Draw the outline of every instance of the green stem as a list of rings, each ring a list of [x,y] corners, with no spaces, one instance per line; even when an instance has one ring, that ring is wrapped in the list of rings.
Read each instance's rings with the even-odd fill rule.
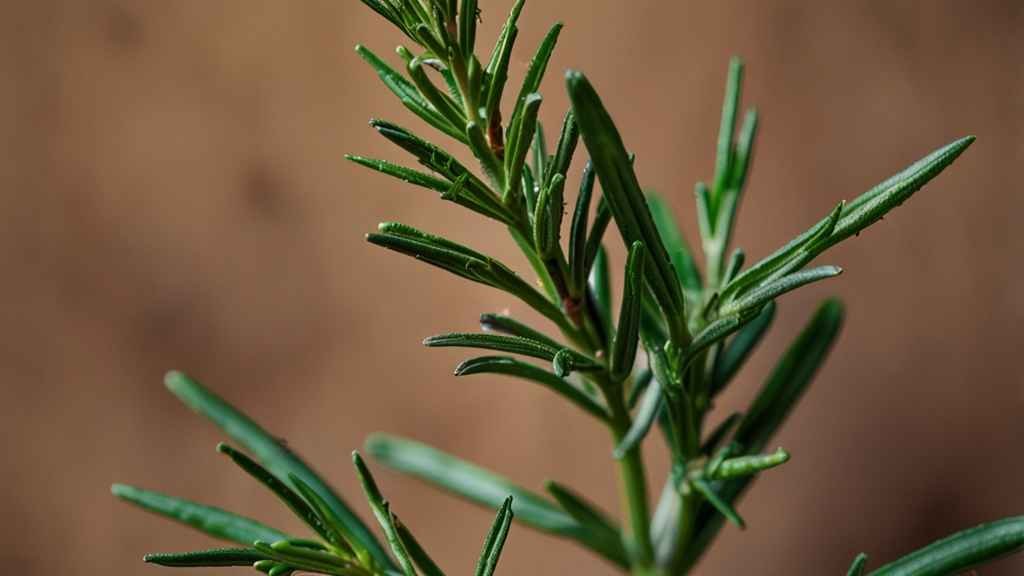
[[[631,552],[633,560],[633,574],[637,576],[655,574],[653,545],[650,538],[649,509],[645,471],[639,445],[630,450],[619,462],[619,469],[623,501],[629,517],[627,549]],[[630,426],[630,417],[622,401],[621,395],[605,394],[612,412],[612,429],[614,442],[617,446],[626,434]]]

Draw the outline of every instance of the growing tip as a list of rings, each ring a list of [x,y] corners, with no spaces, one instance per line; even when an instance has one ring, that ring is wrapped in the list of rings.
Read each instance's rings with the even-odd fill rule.
[[[172,370],[165,373],[164,380],[165,387],[174,393],[176,393],[190,384],[189,378],[182,371]]]

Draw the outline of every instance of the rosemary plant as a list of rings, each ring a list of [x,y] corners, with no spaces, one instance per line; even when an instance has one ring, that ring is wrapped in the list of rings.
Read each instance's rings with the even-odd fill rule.
[[[621,480],[621,523],[569,487],[550,482],[542,495],[430,446],[393,436],[373,435],[364,448],[381,464],[425,480],[463,498],[499,511],[474,573],[480,576],[494,572],[513,517],[527,526],[571,541],[636,576],[665,576],[691,573],[726,521],[745,526],[736,503],[760,473],[784,464],[790,456],[783,448],[765,453],[766,445],[800,399],[829,352],[843,322],[843,306],[836,300],[825,300],[776,365],[751,405],[712,428],[706,424],[716,398],[730,383],[773,324],[776,299],[793,290],[841,274],[838,266],[807,267],[822,253],[878,221],[951,164],[975,139],[967,136],[943,146],[849,202],[843,202],[793,240],[751,265],[731,241],[749,172],[759,116],[752,108],[739,119],[743,63],[730,62],[713,177],[695,188],[702,268],[661,198],[642,192],[628,149],[593,86],[580,71],[565,75],[571,106],[551,149],[538,119],[541,83],[563,26],[554,25],[536,50],[518,91],[505,108],[510,62],[524,0],[516,1],[496,43],[484,61],[477,54],[478,9],[476,0],[362,0],[404,35],[409,44],[397,47],[402,73],[363,45],[355,50],[411,112],[478,159],[480,171],[471,170],[446,150],[389,121],[373,120],[371,126],[418,161],[425,171],[355,155],[349,160],[428,190],[505,228],[533,268],[534,285],[502,263],[471,248],[399,223],[385,223],[366,238],[372,243],[502,291],[538,312],[556,331],[552,335],[505,314],[483,314],[480,333],[450,333],[425,339],[429,347],[460,347],[487,351],[458,365],[455,375],[500,374],[542,385],[608,427],[610,452]],[[220,509],[122,485],[112,488],[116,496],[240,546],[191,553],[149,555],[146,561],[167,566],[250,566],[274,576],[297,571],[344,576],[444,574],[388,505],[359,453],[353,459],[370,507],[385,536],[383,546],[355,511],[296,455],[243,414],[187,376],[171,372],[166,386],[190,407],[209,418],[250,455],[222,443],[217,449],[280,498],[311,530],[314,539],[296,537]],[[1024,546],[1024,517],[1015,517],[968,529],[874,570],[876,576],[953,574]],[[662,432],[673,465],[653,510],[641,448],[655,426]],[[610,263],[603,246],[612,223],[627,247],[622,294],[616,310],[611,294]],[[588,155],[568,223],[565,217],[569,173],[580,139]],[[861,554],[849,569],[849,575],[865,574],[867,558]]]

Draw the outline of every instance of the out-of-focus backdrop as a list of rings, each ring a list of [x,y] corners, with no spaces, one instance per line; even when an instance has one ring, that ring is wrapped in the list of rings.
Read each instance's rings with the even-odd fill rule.
[[[382,220],[397,220],[452,236],[520,266],[514,247],[489,221],[342,160],[344,152],[406,160],[365,124],[370,117],[388,118],[430,133],[402,109],[351,49],[359,41],[386,55],[402,38],[356,0],[257,3],[246,1],[39,1],[5,1],[0,9],[0,71],[0,381],[3,385],[0,562],[23,575],[156,573],[139,562],[144,551],[179,551],[210,544],[205,538],[121,504],[107,494],[110,482],[123,481],[226,506],[292,529],[297,524],[271,497],[212,451],[221,434],[177,403],[160,384],[166,369],[185,369],[246,409],[307,455],[362,509],[348,454],[373,430],[410,435],[489,466],[532,488],[549,478],[574,484],[597,502],[617,503],[608,437],[598,427],[542,390],[501,378],[454,379],[450,371],[464,353],[423,349],[424,335],[473,327],[478,312],[523,309],[503,295],[372,247],[362,237]],[[693,183],[710,176],[727,60],[736,53],[748,62],[745,100],[760,107],[762,129],[737,241],[759,258],[830,210],[944,143],[972,132],[979,140],[951,169],[892,216],[821,260],[846,267],[845,276],[784,298],[772,337],[720,403],[722,413],[742,407],[820,299],[836,293],[848,303],[848,325],[832,358],[777,441],[794,454],[791,464],[763,476],[741,507],[750,529],[728,528],[699,571],[703,574],[839,574],[862,549],[879,562],[961,527],[1024,511],[1024,382],[1019,371],[1023,289],[1020,173],[1024,158],[1024,4],[1013,0],[974,2],[681,2],[585,0],[533,2],[528,2],[512,72],[515,83],[550,22],[567,22],[545,91],[543,118],[554,126],[567,105],[560,73],[571,65],[591,76],[635,153],[642,183],[664,192],[694,239]],[[469,572],[492,515],[382,469],[378,478],[397,509],[453,574]],[[612,574],[610,569],[573,546],[516,527],[502,564],[504,574]],[[484,0],[482,37],[492,41],[510,2]],[[666,465],[656,442],[647,451],[657,486]],[[985,570],[986,575],[1020,573],[1019,558]]]

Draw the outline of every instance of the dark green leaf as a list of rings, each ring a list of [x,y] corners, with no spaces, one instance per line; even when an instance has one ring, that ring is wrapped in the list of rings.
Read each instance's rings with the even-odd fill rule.
[[[538,120],[535,128],[531,146],[532,156],[532,165],[533,171],[542,187],[549,181],[551,174],[549,170],[549,159],[547,149],[546,134],[543,127],[543,123]]]
[[[477,27],[477,19],[478,13],[477,0],[462,0],[460,13],[459,34],[459,42],[462,52],[467,58],[471,58],[474,53],[475,47]]]
[[[197,382],[178,372],[170,372],[164,380],[168,389],[193,410],[208,418],[232,438],[252,453],[258,461],[276,476],[286,478],[293,474],[301,478],[320,495],[344,525],[348,533],[371,553],[375,561],[382,567],[392,566],[387,554],[367,527],[337,493],[332,490],[316,473],[297,456],[248,417]]]
[[[322,537],[326,540],[331,540],[331,531],[304,499],[282,480],[278,478],[254,460],[225,444],[221,443],[217,447],[218,451],[226,455],[243,470],[270,490],[291,509],[294,514],[312,528]]]
[[[362,562],[367,563],[372,561],[369,551],[347,533],[344,524],[319,494],[299,477],[294,474],[289,474],[289,480],[296,490],[309,505],[321,522],[326,531],[325,540],[339,549],[355,554]]]
[[[868,576],[947,576],[961,573],[975,566],[1021,550],[1024,546],[1024,516],[1018,516],[980,525],[944,538],[874,571]]]
[[[517,0],[503,28],[486,70],[487,76],[490,80],[487,89],[486,112],[489,125],[489,133],[494,138],[502,138],[500,109],[501,99],[507,80],[509,62],[518,31],[516,24],[523,7],[525,0]]]
[[[422,232],[411,227],[396,223],[384,223],[379,226],[380,234],[368,234],[367,239],[372,243],[408,255],[462,277],[505,291],[517,297],[557,324],[564,322],[561,310],[503,264],[491,258],[449,240]]]
[[[588,162],[584,170],[570,228],[569,247],[569,257],[568,261],[571,277],[571,289],[576,293],[582,293],[586,286],[588,271],[586,259],[586,253],[589,215],[595,180],[595,175],[591,163]]]
[[[547,181],[549,184],[555,175],[560,175],[566,177],[574,155],[578,143],[579,137],[578,127],[572,110],[569,110],[565,116],[555,154],[551,161],[551,164],[547,172]]]
[[[767,283],[758,288],[752,290],[742,297],[725,305],[720,308],[720,313],[724,316],[735,314],[745,315],[755,310],[760,311],[762,307],[779,296],[803,286],[817,281],[833,277],[842,273],[842,269],[835,266],[823,266],[807,270],[796,272]]]
[[[250,519],[213,507],[121,484],[114,484],[111,491],[114,496],[152,512],[190,526],[217,538],[249,546],[256,540],[273,540],[288,539],[288,535]]]
[[[492,350],[526,356],[553,362],[562,351],[569,353],[568,360],[572,370],[595,370],[601,367],[599,363],[577,352],[562,348],[553,347],[543,342],[521,337],[489,334],[461,333],[453,333],[426,338],[423,344],[430,347],[461,347]]]
[[[550,480],[546,485],[546,489],[564,510],[580,523],[589,533],[588,539],[594,548],[615,548],[619,546],[622,540],[621,530],[616,523],[594,505],[568,487]]]
[[[417,540],[411,532],[399,518],[393,514],[393,518],[398,535],[416,566],[423,572],[425,576],[445,576],[444,572],[442,571]]]
[[[581,134],[602,185],[602,190],[627,246],[639,241],[644,242],[648,255],[647,280],[664,312],[674,340],[685,343],[690,339],[685,324],[684,307],[679,282],[652,218],[629,157],[617,128],[588,80],[580,72],[570,72],[567,76],[568,90]]]
[[[623,299],[621,303],[618,326],[613,342],[609,365],[609,374],[613,381],[620,382],[630,374],[634,365],[639,343],[640,320],[644,290],[644,271],[646,259],[646,250],[644,244],[638,241],[632,244],[626,264]]]
[[[390,504],[382,495],[370,471],[357,451],[352,452],[352,458],[364,492],[375,516],[386,536],[388,542],[405,576],[416,576],[416,571],[408,552],[397,531],[390,508]]]
[[[585,393],[554,374],[533,365],[522,362],[510,357],[493,356],[470,359],[464,362],[457,367],[454,373],[458,376],[465,376],[477,374],[501,374],[528,380],[539,384],[555,392],[590,414],[602,421],[607,421],[608,417],[605,409]]]
[[[541,191],[536,203],[534,221],[534,243],[538,253],[542,258],[547,259],[557,258],[561,250],[560,242],[562,221],[564,212],[564,186],[565,180],[562,175],[555,175],[550,184]]]
[[[521,88],[511,117],[513,124],[525,113],[529,98],[534,94],[538,92],[552,54],[563,26],[561,23],[556,23],[549,31],[542,41],[529,66]],[[537,175],[539,180],[541,175]]]
[[[607,253],[603,247],[598,246],[592,268],[589,277],[589,285],[599,311],[606,324],[610,327],[612,315],[612,304],[613,298]]]
[[[519,487],[506,479],[433,448],[417,442],[386,435],[374,435],[367,440],[366,451],[386,466],[417,477],[459,496],[488,508],[495,508],[502,504],[509,494],[515,497],[513,508],[519,521],[534,528],[579,541],[585,545],[586,532],[581,525],[551,502],[543,497]],[[625,554],[620,545],[615,548],[594,550],[620,566],[625,565]]]
[[[513,496],[508,496],[500,508],[487,537],[475,571],[475,576],[492,576],[495,570],[508,534],[513,516],[512,506]]]
[[[542,342],[556,348],[562,347],[558,342],[543,333],[524,324],[507,315],[490,313],[481,314],[480,321],[481,327],[486,331],[497,332],[530,339]]]
[[[542,100],[541,94],[533,93],[525,97],[523,105],[523,112],[513,118],[507,138],[507,148],[505,158],[505,169],[508,175],[507,186],[505,197],[506,202],[518,197],[518,186],[521,182],[526,163],[526,157],[537,126],[537,117]],[[541,175],[534,174],[538,182],[542,181]]]
[[[423,97],[415,86],[366,47],[357,44],[355,51],[372,67],[389,90],[396,95],[405,107],[429,124],[446,134],[464,143],[468,143],[465,132],[461,129],[461,124],[454,124],[437,110],[434,106]]]
[[[254,549],[244,548],[236,549],[215,549],[202,551],[182,553],[171,553],[149,554],[144,557],[144,562],[167,567],[214,567],[251,566],[256,562],[267,559],[264,555]]]

